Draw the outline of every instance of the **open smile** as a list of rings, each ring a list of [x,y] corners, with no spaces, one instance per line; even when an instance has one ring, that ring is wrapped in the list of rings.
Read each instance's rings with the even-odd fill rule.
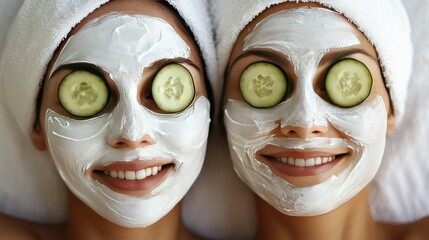
[[[315,151],[292,151],[284,150],[281,152],[274,153],[262,152],[257,153],[256,158],[270,167],[273,171],[273,172],[282,177],[282,175],[295,177],[304,176],[312,176],[324,173],[331,169],[350,154],[349,152],[345,151],[334,153]]]
[[[146,161],[140,160],[129,162],[117,162],[104,166],[97,166],[91,172],[91,177],[102,184],[114,191],[123,194],[141,196],[151,192],[161,184],[175,168],[175,164],[170,161],[162,161],[150,160]]]
[[[158,172],[161,172],[162,168],[162,166],[154,166],[156,167],[151,167],[147,168],[136,171],[125,170],[127,171],[119,170],[104,171],[104,175],[108,175],[113,178],[123,179],[130,180],[142,180],[148,177],[157,175]]]
[[[331,162],[338,159],[339,158],[343,156],[341,155],[334,155],[336,156],[322,157],[318,157],[306,159],[297,158],[291,157],[286,157],[276,158],[274,159],[278,161],[289,165],[299,167],[312,167],[317,166]],[[266,157],[271,158],[271,157],[266,156]]]

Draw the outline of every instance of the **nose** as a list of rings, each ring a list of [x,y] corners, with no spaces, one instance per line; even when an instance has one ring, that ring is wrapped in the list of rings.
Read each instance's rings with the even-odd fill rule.
[[[131,140],[127,138],[120,136],[110,141],[109,142],[109,146],[113,148],[121,148],[134,149],[141,148],[154,144],[155,142],[152,137],[146,134],[142,138],[134,140]]]
[[[327,127],[323,126],[300,127],[298,126],[285,126],[280,129],[281,133],[286,137],[295,138],[307,139],[316,137],[320,137],[324,135],[328,131]]]

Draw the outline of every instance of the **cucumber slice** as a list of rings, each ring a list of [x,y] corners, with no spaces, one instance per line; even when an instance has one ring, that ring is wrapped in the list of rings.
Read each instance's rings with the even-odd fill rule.
[[[256,62],[246,67],[240,78],[240,91],[245,101],[253,107],[262,108],[268,108],[277,105],[284,97],[287,91],[287,78],[281,69],[276,65],[266,62]]]
[[[326,77],[325,84],[326,90],[328,95],[334,104],[341,107],[353,107],[363,102],[369,95],[371,91],[373,80],[370,72],[366,65],[359,61],[354,59],[345,59],[336,63],[330,68]]]
[[[173,63],[175,64],[169,64],[163,67],[156,75],[153,81],[152,86],[152,95],[155,102],[158,107],[163,111],[169,113],[173,113],[181,111],[187,108],[192,102],[194,98],[195,93],[195,89],[193,80],[192,76],[188,70],[183,66],[179,64]]]
[[[58,97],[62,106],[71,114],[80,117],[89,117],[94,115],[101,111],[104,108],[108,101],[109,95],[109,91],[105,80],[100,76],[88,71],[82,70],[76,70],[64,77],[60,84],[58,91]]]

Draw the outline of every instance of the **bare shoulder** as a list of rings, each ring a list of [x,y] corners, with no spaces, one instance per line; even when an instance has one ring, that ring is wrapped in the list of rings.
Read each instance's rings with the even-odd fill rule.
[[[46,225],[32,222],[16,218],[0,213],[0,239],[11,239],[22,240],[45,239],[56,239],[60,231],[60,227]]]
[[[407,233],[405,237],[406,240],[425,240],[429,239],[429,216],[424,218],[423,218],[411,224],[410,225],[409,231]]]

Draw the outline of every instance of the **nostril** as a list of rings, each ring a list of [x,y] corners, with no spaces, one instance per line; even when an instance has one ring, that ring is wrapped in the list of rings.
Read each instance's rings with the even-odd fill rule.
[[[123,141],[116,139],[117,140],[110,141],[109,144],[111,147],[116,148],[120,148],[127,147],[127,144]]]
[[[297,137],[298,135],[298,134],[293,128],[285,127],[286,128],[281,128],[281,131],[284,136],[291,137]]]
[[[116,142],[114,145],[120,147],[128,145],[127,144],[123,142]]]
[[[287,132],[288,133],[284,135],[291,136],[296,136],[299,134],[294,130],[290,130]]]
[[[296,138],[301,138],[305,139],[309,138],[323,135],[326,131],[324,131],[324,128],[314,127],[308,127],[289,126],[285,126],[287,127],[281,128],[281,132],[283,136],[287,137]]]
[[[314,131],[311,133],[318,135],[322,134],[322,132],[318,130]]]
[[[109,145],[114,148],[131,148],[131,149],[144,147],[150,145],[154,144],[154,142],[152,138],[150,136],[146,135],[145,136],[139,139],[134,140],[130,140],[122,137],[117,137],[119,138],[112,140],[114,141],[109,142]]]

